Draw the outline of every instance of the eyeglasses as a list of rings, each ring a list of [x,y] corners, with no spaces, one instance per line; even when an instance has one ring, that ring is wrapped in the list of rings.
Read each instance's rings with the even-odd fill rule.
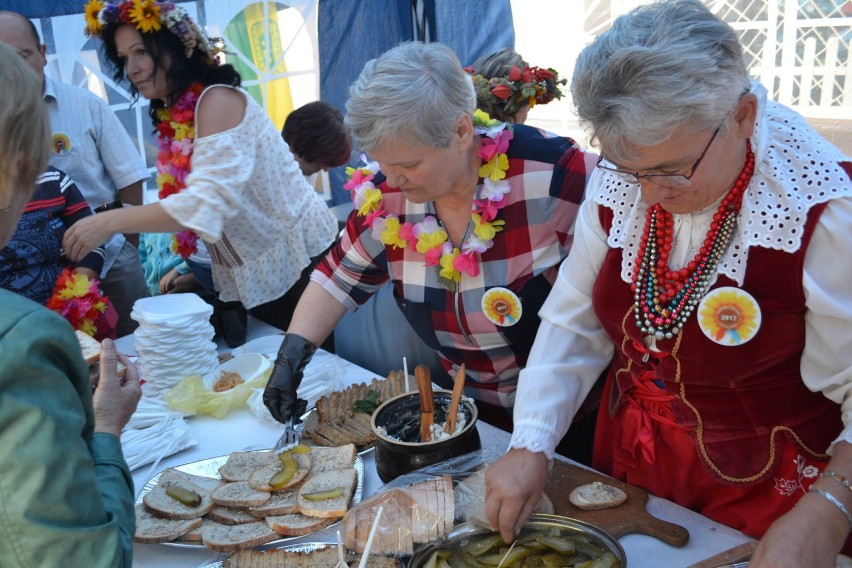
[[[621,178],[631,183],[638,183],[643,179],[659,185],[674,187],[685,187],[691,185],[691,179],[702,161],[719,132],[721,128],[721,124],[716,129],[707,145],[692,167],[688,175],[682,174],[640,174],[637,172],[632,172],[619,169],[601,155],[597,163],[598,168],[611,172]]]

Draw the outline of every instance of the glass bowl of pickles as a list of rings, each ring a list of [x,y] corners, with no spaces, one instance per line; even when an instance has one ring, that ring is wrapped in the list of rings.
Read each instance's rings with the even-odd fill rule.
[[[460,525],[443,539],[430,544],[416,551],[409,564],[409,568],[486,568],[490,567],[513,568],[557,567],[564,568],[627,568],[626,553],[616,539],[598,527],[578,520],[556,515],[535,514],[530,517],[513,543],[506,544],[497,532],[470,524]]]

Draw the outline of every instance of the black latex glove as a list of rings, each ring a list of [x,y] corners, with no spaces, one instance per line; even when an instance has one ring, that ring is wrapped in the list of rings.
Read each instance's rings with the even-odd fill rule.
[[[303,377],[304,369],[318,347],[301,336],[293,334],[287,334],[278,352],[270,377],[263,394],[263,401],[274,419],[284,424],[293,415],[299,416],[305,412],[306,401],[297,398],[297,389]]]

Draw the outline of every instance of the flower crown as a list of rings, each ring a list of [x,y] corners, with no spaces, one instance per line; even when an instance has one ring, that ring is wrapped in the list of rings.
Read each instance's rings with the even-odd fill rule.
[[[86,24],[85,32],[87,36],[95,36],[101,39],[104,26],[112,24],[125,24],[132,25],[141,33],[157,32],[164,27],[180,39],[185,47],[185,55],[189,58],[195,48],[200,49],[213,63],[217,63],[215,55],[221,51],[219,43],[208,38],[183,8],[168,0],[122,0],[108,3],[103,0],[89,0],[84,9]]]
[[[559,79],[557,71],[550,68],[546,69],[526,66],[522,69],[514,64],[506,77],[487,78],[479,74],[470,67],[466,69],[472,76],[478,100],[496,108],[501,108],[507,116],[512,117],[527,103],[531,108],[538,104],[546,104],[555,99],[559,99],[563,96],[559,86],[567,83],[567,79]]]

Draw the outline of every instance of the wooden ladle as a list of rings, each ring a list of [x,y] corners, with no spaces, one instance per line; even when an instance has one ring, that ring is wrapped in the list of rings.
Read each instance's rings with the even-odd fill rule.
[[[421,413],[421,442],[429,442],[432,438],[432,434],[431,430],[434,423],[434,404],[431,377],[431,373],[427,367],[423,365],[418,365],[415,369],[415,377],[419,394]]]
[[[458,407],[465,383],[466,371],[465,365],[463,362],[458,369],[454,380],[454,384],[451,401],[446,422],[444,428],[444,432],[451,435],[455,432]]]

